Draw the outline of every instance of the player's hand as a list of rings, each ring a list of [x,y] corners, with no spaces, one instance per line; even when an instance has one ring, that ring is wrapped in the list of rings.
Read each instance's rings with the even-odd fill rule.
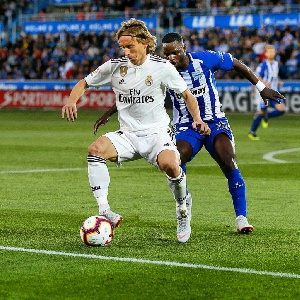
[[[206,135],[210,135],[211,131],[209,127],[206,123],[201,120],[202,121],[194,121],[193,124],[193,129],[199,132],[200,132],[200,134]]]
[[[99,127],[100,126],[104,126],[108,121],[110,117],[110,114],[107,112],[105,113],[95,122],[94,127],[94,134],[95,136]]]
[[[284,96],[277,91],[266,87],[260,93],[261,96],[265,104],[268,105],[268,99],[276,101],[278,103],[282,103],[284,99],[285,100],[286,100],[285,96]]]
[[[77,109],[76,104],[71,104],[73,105],[67,104],[63,106],[62,111],[62,117],[63,119],[66,115],[66,117],[68,121],[75,121],[76,118],[77,120]]]

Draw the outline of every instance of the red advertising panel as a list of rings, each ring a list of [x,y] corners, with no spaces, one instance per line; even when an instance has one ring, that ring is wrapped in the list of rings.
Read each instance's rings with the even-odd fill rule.
[[[45,90],[41,91],[33,90],[0,90],[0,108],[5,107],[11,107],[42,108],[61,108],[66,102],[70,94],[70,91],[57,91]],[[113,91],[87,91],[79,100],[77,103],[77,107],[86,108],[103,108],[105,109],[111,107],[115,102],[115,95]]]

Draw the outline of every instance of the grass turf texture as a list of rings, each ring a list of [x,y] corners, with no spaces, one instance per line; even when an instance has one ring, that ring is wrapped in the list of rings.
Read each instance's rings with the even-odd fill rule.
[[[287,115],[270,121],[268,129],[259,129],[260,141],[250,141],[247,136],[253,114],[227,114],[235,135],[238,163],[247,185],[248,205],[248,216],[255,229],[253,235],[240,235],[235,232],[233,209],[225,178],[216,164],[204,150],[188,165],[188,185],[193,197],[192,236],[186,245],[178,243],[176,237],[175,205],[163,174],[143,160],[123,164],[122,169],[117,169],[114,164],[108,163],[111,176],[109,198],[112,209],[124,217],[122,224],[115,232],[115,238],[109,246],[102,248],[87,247],[80,240],[79,231],[82,221],[91,215],[97,214],[97,205],[90,190],[87,175],[86,148],[95,138],[92,132],[94,122],[102,112],[96,111],[79,111],[78,119],[73,124],[60,119],[60,111],[34,111],[0,110],[0,176],[1,180],[0,235],[0,246],[114,257],[141,259],[263,271],[300,274],[299,249],[299,192],[300,150],[273,156],[287,163],[267,162],[263,157],[265,153],[281,150],[299,148],[300,132],[300,120],[298,115]],[[75,257],[11,251],[0,249],[0,299],[213,299],[300,299],[299,289],[300,279],[226,271],[158,265],[138,262],[104,260],[86,257]],[[119,128],[114,115],[107,125],[99,128],[99,134]],[[45,170],[40,172],[28,172],[28,170]]]

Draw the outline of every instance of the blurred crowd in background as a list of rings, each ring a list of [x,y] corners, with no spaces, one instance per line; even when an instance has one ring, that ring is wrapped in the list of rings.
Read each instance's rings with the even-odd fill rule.
[[[207,10],[209,4],[212,14],[224,13],[231,14],[255,13],[259,12],[261,7],[270,7],[268,13],[277,13],[284,12],[286,5],[300,4],[300,0],[222,0],[224,1],[216,0],[91,0],[83,5],[83,9],[79,7],[75,7],[75,11],[80,12],[83,17],[84,13],[97,12],[105,14],[106,12],[121,11],[153,10],[156,12],[160,12],[165,8],[190,9],[195,9]]]
[[[104,32],[100,34],[89,32],[80,32],[75,35],[63,31],[57,34],[40,34],[36,36],[21,33],[14,44],[8,39],[4,46],[0,48],[0,79],[81,79],[97,68],[101,64],[111,58],[119,57],[123,55],[114,38],[114,33]],[[237,29],[219,28],[210,28],[199,30],[190,30],[178,24],[175,30],[182,34],[187,47],[188,52],[208,50],[228,52],[254,70],[264,57],[263,50],[266,44],[273,44],[277,52],[277,59],[280,65],[279,77],[283,79],[300,79],[300,28],[266,26],[256,29],[245,27],[241,27]],[[124,1],[118,0],[93,0],[80,8],[83,13],[91,11],[103,11],[111,9],[142,8],[154,9],[159,8],[163,2],[165,7],[179,4],[182,7],[201,8],[205,1],[154,1],[146,0],[139,1],[131,0]],[[230,3],[233,8],[241,6],[274,4],[273,7],[282,5],[282,1],[245,0],[233,1],[211,1],[212,5],[226,5]],[[1,12],[9,10],[11,15],[16,11],[16,1],[0,1]],[[235,72],[219,72],[215,76],[221,79],[243,79]],[[24,10],[29,4],[30,0],[22,2]],[[162,55],[159,43],[155,54]],[[43,10],[40,14],[47,14],[47,10]],[[298,0],[289,2],[296,4]]]

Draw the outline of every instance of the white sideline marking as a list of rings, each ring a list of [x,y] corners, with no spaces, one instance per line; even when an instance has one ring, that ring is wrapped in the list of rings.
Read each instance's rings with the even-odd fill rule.
[[[52,255],[56,255],[72,257],[78,257],[94,259],[107,260],[127,262],[140,263],[152,264],[157,265],[162,265],[174,267],[182,267],[189,268],[204,269],[220,271],[234,272],[250,274],[264,275],[278,277],[295,278],[300,279],[300,274],[288,273],[261,271],[252,269],[236,268],[232,268],[213,266],[199,264],[183,263],[167,261],[161,261],[144,259],[113,257],[104,256],[89,254],[71,253],[45,250],[31,249],[12,247],[0,246],[0,250],[23,252],[43,254]]]
[[[300,151],[300,148],[291,148],[293,149],[288,149],[275,151],[267,153],[264,155],[263,156],[264,159],[270,161],[278,163],[288,163],[288,161],[277,159],[273,157],[274,155],[286,153],[298,151]]]

